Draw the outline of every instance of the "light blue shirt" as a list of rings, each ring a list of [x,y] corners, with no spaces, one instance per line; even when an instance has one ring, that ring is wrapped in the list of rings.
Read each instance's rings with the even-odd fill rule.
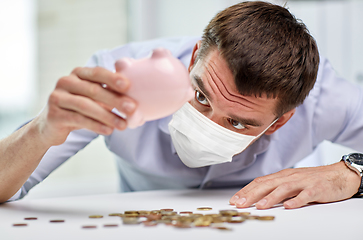
[[[123,131],[116,130],[110,135],[104,137],[107,147],[115,154],[119,171],[122,191],[135,191],[161,189],[205,188],[242,187],[255,178],[261,176],[273,173],[291,167],[308,155],[325,139],[363,152],[363,110],[362,89],[357,86],[338,77],[327,60],[322,56],[316,84],[303,104],[297,108],[294,116],[281,128],[271,135],[264,135],[243,152],[234,156],[232,162],[197,168],[189,168],[182,163],[175,151],[168,129],[168,124],[172,116],[146,123],[140,127]],[[114,49],[97,52],[86,65],[90,67],[100,66],[113,71],[115,61],[123,57],[136,58],[142,58],[148,55],[154,48],[161,47],[169,49],[173,55],[182,61],[185,66],[189,65],[193,47],[199,38],[191,37],[160,39],[146,42],[132,43]],[[23,197],[31,188],[44,179],[55,169],[99,135],[86,130],[79,130],[71,133],[64,144],[50,148],[41,161],[39,165],[23,186],[10,200],[14,200]]]

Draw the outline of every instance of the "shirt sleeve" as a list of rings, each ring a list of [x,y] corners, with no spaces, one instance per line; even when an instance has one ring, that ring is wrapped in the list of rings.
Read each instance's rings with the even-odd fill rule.
[[[318,84],[317,88],[319,89],[317,96],[316,109],[314,113],[313,123],[315,135],[314,137],[317,144],[324,140],[330,141],[359,151],[363,151],[363,97],[362,88],[337,76],[334,70],[328,61],[323,57],[321,66],[319,70],[319,76],[321,80]]]

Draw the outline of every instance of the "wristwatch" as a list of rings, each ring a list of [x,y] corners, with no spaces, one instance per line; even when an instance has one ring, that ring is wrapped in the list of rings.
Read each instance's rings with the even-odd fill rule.
[[[363,194],[363,154],[361,153],[353,153],[346,155],[342,156],[342,161],[344,161],[347,167],[356,172],[361,178],[361,183],[357,193],[355,196],[362,196]]]

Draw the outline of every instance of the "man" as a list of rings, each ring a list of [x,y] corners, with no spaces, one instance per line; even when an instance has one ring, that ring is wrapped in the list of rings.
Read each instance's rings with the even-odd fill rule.
[[[105,135],[106,146],[117,155],[122,191],[131,191],[170,188],[204,188],[239,187],[243,188],[230,199],[230,203],[240,207],[248,207],[255,203],[257,208],[266,209],[284,200],[284,208],[296,208],[311,202],[331,202],[349,198],[357,192],[360,185],[360,177],[337,158],[336,164],[314,168],[292,169],[295,164],[310,153],[323,140],[333,141],[363,151],[362,90],[337,78],[327,61],[322,58],[318,74],[319,58],[317,47],[304,25],[300,23],[284,8],[263,2],[248,2],[235,5],[219,13],[206,27],[202,40],[191,38],[182,38],[130,44],[110,51],[99,52],[89,62],[86,68],[75,68],[71,75],[61,78],[49,99],[47,107],[40,115],[16,132],[5,149],[14,155],[5,154],[0,163],[0,201],[14,200],[23,196],[53,170],[100,134]],[[115,60],[124,57],[142,58],[146,56],[154,47],[166,47],[188,67],[192,83],[195,89],[195,98],[185,105],[172,116],[149,122],[136,129],[126,129],[126,121],[111,112],[114,107],[126,114],[126,118],[132,115],[138,102],[124,95],[131,82],[119,73],[113,73]],[[107,89],[101,87],[107,85]]]

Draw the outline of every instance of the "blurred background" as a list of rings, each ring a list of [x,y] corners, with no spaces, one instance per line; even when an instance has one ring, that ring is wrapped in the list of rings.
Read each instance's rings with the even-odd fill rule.
[[[75,67],[84,65],[89,57],[96,51],[103,49],[110,49],[131,41],[139,41],[161,37],[186,35],[199,36],[210,19],[219,11],[240,1],[232,0],[0,0],[0,139],[9,135],[20,125],[38,114],[46,103],[49,95],[54,88],[57,80],[61,77],[69,74]],[[276,0],[271,2],[286,6],[294,15],[305,23],[317,41],[320,52],[330,60],[338,75],[358,84],[363,85],[363,40],[362,21],[363,1],[356,0],[326,1],[284,1]],[[30,192],[27,198],[51,197],[88,194],[111,193],[118,191],[118,179],[112,155],[106,148],[101,137],[59,168]],[[351,150],[325,142],[313,156],[304,160],[299,166],[307,166],[312,158],[319,157],[325,163],[338,162],[341,155]]]

